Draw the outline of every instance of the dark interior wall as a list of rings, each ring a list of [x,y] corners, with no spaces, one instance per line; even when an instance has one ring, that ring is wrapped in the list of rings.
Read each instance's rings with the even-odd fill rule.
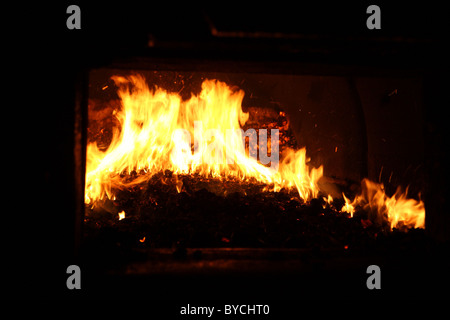
[[[371,180],[383,182],[387,185],[401,185],[405,188],[408,184],[416,191],[424,191],[424,160],[425,154],[424,143],[423,99],[422,78],[372,78],[362,77],[355,80],[365,118],[367,133],[369,171],[368,176]]]
[[[288,114],[292,122],[292,126],[300,145],[307,147],[307,153],[311,158],[311,164],[315,166],[324,165],[324,176],[353,181],[358,181],[364,176],[367,169],[367,162],[365,158],[365,136],[364,127],[361,122],[360,105],[347,78],[334,76],[292,76],[276,88],[278,96],[283,100],[287,101],[286,105]]]
[[[270,101],[286,111],[290,121],[290,125],[296,137],[299,147],[306,147],[308,157],[312,158],[310,163],[314,168],[324,164],[324,175],[331,177],[356,181],[360,180],[365,174],[367,162],[364,157],[365,135],[360,124],[359,103],[355,99],[348,81],[345,77],[329,76],[315,76],[292,74],[279,74],[275,75],[261,74],[248,74],[244,76],[254,83],[256,88]]]

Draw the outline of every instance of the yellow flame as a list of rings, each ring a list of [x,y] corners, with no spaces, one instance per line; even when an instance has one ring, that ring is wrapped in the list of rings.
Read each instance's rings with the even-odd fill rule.
[[[356,197],[352,202],[344,195],[345,204],[341,211],[353,214],[356,206],[360,206],[366,210],[372,215],[371,220],[381,223],[385,220],[389,221],[391,229],[404,226],[418,228],[425,228],[425,207],[423,201],[407,198],[407,190],[403,193],[399,187],[392,197],[386,195],[383,184],[379,184],[363,178],[362,185],[362,193]]]
[[[342,193],[343,197],[345,201],[345,203],[341,210],[341,212],[345,212],[349,213],[352,218],[355,211],[355,209],[353,203],[350,203],[349,199],[346,197],[344,193]]]
[[[184,101],[178,93],[172,93],[160,88],[150,89],[142,76],[135,75],[127,77],[114,76],[112,78],[118,88],[121,107],[115,114],[120,126],[114,130],[112,140],[107,150],[100,150],[96,143],[88,143],[87,150],[85,196],[86,205],[106,198],[114,200],[117,190],[125,189],[148,180],[155,174],[168,169],[176,175],[197,173],[205,177],[213,177],[221,179],[232,178],[244,181],[252,178],[267,185],[266,190],[278,191],[284,188],[297,190],[300,198],[306,201],[319,197],[318,181],[323,175],[323,166],[316,168],[309,168],[305,148],[295,150],[286,148],[278,162],[277,132],[271,132],[271,139],[261,146],[261,135],[259,141],[259,161],[254,157],[247,156],[243,136],[248,134],[241,129],[249,118],[249,114],[242,111],[243,91],[230,87],[225,83],[215,80],[204,80],[201,92]],[[363,193],[351,201],[344,195],[345,204],[341,210],[353,216],[356,206],[361,206],[375,214],[375,220],[388,219],[392,228],[404,225],[423,229],[425,222],[424,202],[408,198],[399,188],[392,198],[385,194],[383,185],[363,179]],[[182,180],[176,180],[175,186],[178,192],[182,192],[183,186]],[[119,219],[123,219],[126,214],[122,211],[119,215]],[[324,200],[330,204],[333,200],[330,196]],[[271,161],[263,163],[262,156]],[[248,140],[253,140],[250,133]],[[135,171],[140,174],[131,175]]]
[[[323,207],[324,209],[328,206],[324,203],[326,203],[330,206],[331,206],[334,200],[331,195],[326,196],[328,197],[322,197],[322,198],[324,202]]]

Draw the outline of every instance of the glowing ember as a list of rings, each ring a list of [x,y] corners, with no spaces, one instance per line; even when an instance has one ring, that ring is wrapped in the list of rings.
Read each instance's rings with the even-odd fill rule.
[[[119,220],[121,220],[125,218],[125,211],[122,211],[118,213],[119,217]]]

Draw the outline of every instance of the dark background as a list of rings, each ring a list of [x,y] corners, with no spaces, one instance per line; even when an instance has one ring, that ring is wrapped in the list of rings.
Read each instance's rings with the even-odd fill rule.
[[[4,181],[7,191],[4,203],[2,227],[3,267],[2,275],[7,279],[1,290],[9,297],[49,298],[80,297],[80,293],[69,292],[65,285],[67,266],[76,262],[72,251],[74,239],[73,233],[75,203],[73,170],[74,164],[73,151],[74,104],[77,84],[83,83],[83,72],[119,59],[142,55],[146,56],[221,59],[236,61],[300,61],[307,65],[319,64],[329,66],[331,70],[346,68],[355,72],[380,67],[419,71],[424,78],[424,132],[427,156],[424,160],[427,166],[433,209],[442,213],[441,235],[448,240],[448,210],[445,206],[447,185],[444,179],[447,145],[444,136],[446,125],[448,50],[444,47],[448,40],[448,21],[442,6],[428,1],[397,3],[374,1],[327,3],[318,0],[311,4],[288,2],[258,2],[251,4],[221,2],[204,5],[195,4],[118,2],[93,3],[83,1],[52,4],[17,4],[5,7],[4,66],[7,86],[3,91],[5,158],[9,160]],[[280,37],[212,37],[206,15],[220,31],[262,32],[285,35]],[[366,30],[366,7],[375,3],[381,7],[381,30]],[[66,7],[77,3],[81,9],[81,30],[66,30]],[[154,42],[154,47],[148,49],[149,38]],[[356,280],[365,281],[366,274]]]

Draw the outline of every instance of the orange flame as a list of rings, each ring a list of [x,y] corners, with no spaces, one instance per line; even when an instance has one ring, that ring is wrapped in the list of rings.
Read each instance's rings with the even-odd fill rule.
[[[389,221],[390,229],[399,228],[403,226],[408,227],[421,228],[425,228],[425,207],[423,201],[407,198],[407,189],[403,194],[399,187],[392,197],[387,196],[384,189],[384,185],[373,182],[367,179],[363,179],[362,184],[362,191],[361,195],[356,196],[352,202],[344,195],[345,204],[341,211],[350,213],[352,216],[355,211],[355,207],[359,206],[368,211],[371,216],[371,220],[380,224],[385,220]]]
[[[197,95],[192,95],[189,100],[183,100],[179,94],[169,92],[161,88],[150,89],[142,76],[136,75],[127,77],[113,76],[113,80],[118,87],[118,95],[121,101],[121,109],[114,114],[121,126],[113,132],[112,140],[107,150],[100,150],[96,143],[87,144],[87,154],[85,195],[85,204],[92,204],[105,198],[114,199],[116,190],[125,189],[150,179],[154,174],[169,169],[176,175],[182,173],[189,174],[196,173],[206,177],[225,179],[230,177],[244,181],[252,178],[269,186],[266,190],[278,191],[284,188],[297,190],[300,198],[306,201],[319,197],[318,181],[323,175],[323,166],[316,168],[309,168],[305,148],[297,150],[287,148],[278,160],[278,130],[271,130],[271,139],[259,147],[259,162],[256,157],[246,156],[244,136],[252,140],[252,132],[248,130],[244,133],[241,128],[248,120],[249,114],[242,111],[243,90],[231,89],[226,83],[214,80],[205,80],[202,84],[202,91]],[[383,186],[365,179],[362,182],[364,192],[351,201],[344,195],[345,204],[341,210],[353,216],[356,206],[361,206],[372,214],[374,219],[379,222],[388,219],[391,228],[402,226],[424,228],[425,215],[424,202],[406,198],[399,188],[392,198],[385,194]],[[183,187],[182,180],[176,180],[176,190],[181,193]],[[333,198],[329,195],[325,202],[331,203]],[[124,218],[125,212],[121,212],[120,219]],[[139,175],[130,175],[135,170]],[[259,140],[261,144],[261,129]]]
[[[341,210],[341,212],[345,212],[349,213],[352,218],[355,211],[355,209],[353,203],[350,203],[349,199],[346,197],[344,193],[342,193],[343,197],[345,201],[345,203]]]

